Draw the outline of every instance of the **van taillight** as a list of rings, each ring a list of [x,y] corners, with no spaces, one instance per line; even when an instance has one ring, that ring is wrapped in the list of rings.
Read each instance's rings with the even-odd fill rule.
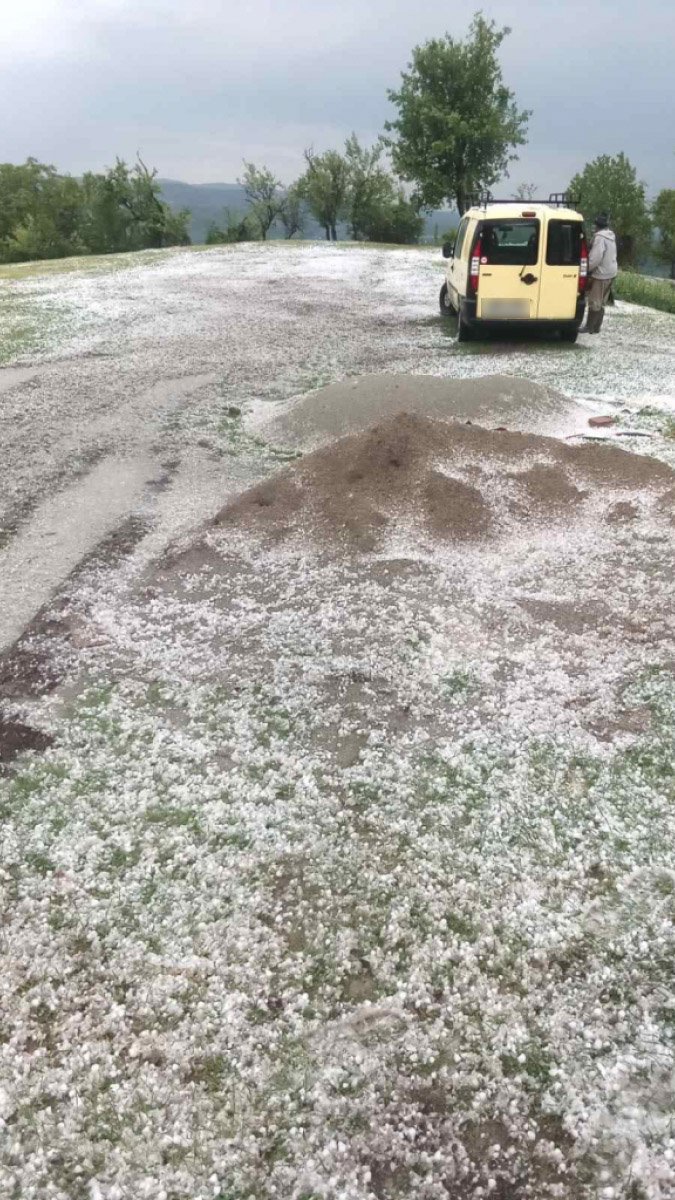
[[[582,236],[581,243],[579,275],[578,287],[579,293],[583,293],[586,288],[588,276],[588,249],[585,237]]]
[[[479,275],[480,271],[480,262],[482,254],[482,241],[480,235],[475,241],[470,262],[469,277],[468,283],[470,291],[476,292],[478,288]]]

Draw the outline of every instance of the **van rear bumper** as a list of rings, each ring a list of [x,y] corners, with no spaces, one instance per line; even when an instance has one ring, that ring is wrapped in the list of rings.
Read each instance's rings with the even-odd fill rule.
[[[563,329],[578,329],[582,323],[585,313],[586,301],[583,295],[577,302],[575,315],[574,319],[531,319],[485,320],[477,317],[477,300],[473,298],[464,298],[460,305],[461,318],[465,324],[476,329],[497,330],[506,328],[548,331]]]

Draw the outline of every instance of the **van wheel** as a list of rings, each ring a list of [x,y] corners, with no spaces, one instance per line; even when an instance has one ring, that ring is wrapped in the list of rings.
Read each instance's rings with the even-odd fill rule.
[[[560,331],[561,340],[568,343],[574,343],[577,341],[578,331],[577,329],[571,329],[565,328]]]
[[[460,342],[465,342],[473,339],[473,328],[465,322],[460,314],[459,316],[457,334],[457,340]]]
[[[456,315],[456,310],[452,304],[447,284],[446,282],[442,286],[440,291],[439,302],[441,314],[446,317]]]

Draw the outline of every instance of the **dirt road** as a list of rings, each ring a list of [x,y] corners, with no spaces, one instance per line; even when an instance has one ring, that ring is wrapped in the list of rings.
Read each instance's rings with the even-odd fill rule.
[[[352,375],[401,371],[464,379],[493,374],[520,376],[555,388],[571,398],[600,400],[600,411],[617,404],[635,413],[649,404],[671,409],[675,402],[675,320],[670,316],[621,305],[609,313],[602,337],[568,347],[550,343],[457,345],[452,325],[439,319],[436,301],[444,267],[438,251],[272,244],[221,249],[154,253],[49,266],[49,270],[6,269],[0,283],[5,342],[19,317],[25,340],[10,342],[15,364],[0,367],[0,646],[9,644],[67,574],[109,532],[132,514],[145,524],[147,535],[139,552],[149,555],[217,509],[227,495],[269,467],[269,454],[252,437],[264,407]]]

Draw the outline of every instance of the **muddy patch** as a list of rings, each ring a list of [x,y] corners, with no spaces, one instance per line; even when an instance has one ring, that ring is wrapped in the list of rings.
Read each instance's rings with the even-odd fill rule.
[[[52,737],[48,734],[17,721],[4,717],[0,713],[0,769],[19,755],[29,750],[44,751],[53,743]]]
[[[612,622],[612,613],[606,606],[585,604],[581,607],[571,602],[559,601],[521,600],[521,607],[538,623],[545,623],[553,625],[563,633],[575,635],[595,631],[601,635],[610,631]]]
[[[93,572],[115,569],[147,533],[147,523],[140,518],[131,517],[107,536],[79,565],[59,594],[39,611],[18,639],[0,655],[0,698],[17,700],[50,694],[76,666],[78,652],[97,644],[100,639],[96,631],[88,626],[86,620],[71,613],[71,601],[86,575]]]
[[[621,525],[634,520],[639,516],[639,509],[637,505],[630,501],[620,501],[613,505],[608,511],[605,518],[606,522],[611,525]]]

